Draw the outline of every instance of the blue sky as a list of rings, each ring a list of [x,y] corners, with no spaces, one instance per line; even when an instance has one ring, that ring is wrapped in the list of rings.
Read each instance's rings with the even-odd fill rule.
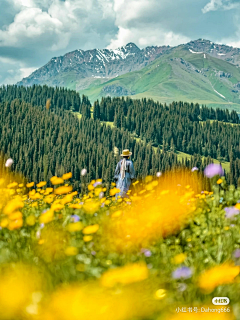
[[[52,58],[76,49],[111,48],[116,48],[131,42],[136,43],[140,48],[153,45],[168,45],[173,46],[201,38],[207,39],[214,42],[226,44],[236,47],[240,47],[240,0],[110,0],[0,0],[0,84],[15,83],[46,63]]]

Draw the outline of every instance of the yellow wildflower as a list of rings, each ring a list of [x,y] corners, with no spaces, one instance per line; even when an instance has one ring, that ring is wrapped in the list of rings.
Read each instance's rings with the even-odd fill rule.
[[[46,181],[42,181],[38,183],[37,186],[39,188],[40,188],[46,185]]]
[[[72,194],[68,194],[62,199],[61,200],[61,204],[63,204],[63,205],[68,203],[72,201],[73,199],[73,195]]]
[[[19,185],[18,184],[17,182],[14,182],[9,184],[8,183],[7,188],[9,188],[10,189],[15,187]]]
[[[39,193],[35,193],[35,194],[30,196],[31,199],[34,200],[42,199],[42,195]]]
[[[89,234],[96,233],[98,231],[99,227],[99,225],[97,224],[89,226],[88,226],[84,228],[82,232],[84,233],[82,234]]]
[[[86,212],[86,213],[90,214],[94,214],[99,208],[100,206],[100,202],[98,201],[93,200],[89,199],[84,203],[83,208]]]
[[[235,206],[236,209],[240,210],[240,203],[237,203]]]
[[[78,204],[71,204],[70,203],[69,208],[76,209],[81,209],[82,207],[82,205]]]
[[[88,186],[88,190],[91,191],[94,189],[94,186],[90,184]]]
[[[48,210],[39,217],[39,221],[40,223],[44,223],[44,224],[48,223],[52,221],[54,216],[54,211],[50,210]]]
[[[240,271],[240,267],[239,266],[235,266],[228,263],[220,265],[205,271],[199,278],[198,285],[203,291],[209,293],[213,291],[217,286],[234,282],[234,278],[238,275]]]
[[[83,238],[84,242],[88,242],[92,240],[94,238],[91,236],[84,236]]]
[[[224,181],[222,179],[218,179],[217,182],[217,184],[220,184]]]
[[[113,269],[111,269],[105,272],[100,279],[101,284],[106,287],[112,287],[117,284],[127,284],[137,282],[144,280],[148,278],[149,272],[147,267],[145,263],[141,262],[143,263],[136,263]]]
[[[61,178],[56,177],[53,179],[52,177],[50,180],[53,185],[63,184],[64,182],[65,181]]]
[[[9,201],[5,207],[3,211],[4,214],[8,215],[19,209],[23,208],[24,206],[24,202],[23,204],[22,200],[18,199],[14,199],[10,201]]]
[[[173,263],[176,264],[180,264],[185,261],[185,260],[187,257],[187,255],[183,253],[176,255],[172,260]]]
[[[48,195],[48,196],[44,198],[44,202],[49,204],[53,202],[55,195]]]
[[[56,211],[58,211],[64,208],[64,205],[57,203],[53,203],[51,206],[51,210]]]
[[[79,231],[83,229],[83,224],[80,222],[75,222],[77,223],[72,223],[67,226],[67,230],[70,232],[74,232]]]
[[[11,220],[15,220],[22,219],[22,213],[19,211],[17,211],[9,215],[9,219]]]
[[[17,219],[19,220],[10,221],[8,227],[9,230],[13,230],[21,228],[23,224],[23,220],[21,219]]]
[[[120,189],[118,188],[114,188],[110,190],[110,196],[113,196],[120,192]]]
[[[2,218],[0,225],[2,228],[6,228],[9,222],[10,221],[6,218],[4,218],[3,220]]]
[[[68,179],[72,178],[72,174],[70,171],[69,173],[63,174],[62,179],[64,180],[68,180]]]
[[[122,212],[123,211],[119,210],[115,212],[110,216],[113,218],[121,216]]]
[[[21,184],[19,184],[19,188],[22,188],[24,186],[21,182]]]
[[[55,189],[54,193],[59,195],[68,193],[72,191],[72,186],[67,186],[69,187],[63,186],[61,187],[57,187],[59,188]]]
[[[33,215],[31,215],[27,217],[26,220],[26,224],[30,226],[33,226],[35,224],[36,220],[35,216]]]
[[[158,289],[155,293],[155,299],[159,300],[163,299],[166,295],[166,290],[164,289]]]
[[[68,256],[73,256],[78,254],[78,249],[75,247],[67,247],[65,250],[65,254]]]
[[[34,182],[33,182],[26,184],[26,187],[29,188],[34,186]]]

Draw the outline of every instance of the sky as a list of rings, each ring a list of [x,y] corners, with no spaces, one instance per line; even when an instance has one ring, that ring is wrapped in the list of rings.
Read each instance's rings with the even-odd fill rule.
[[[56,57],[77,49],[87,50],[97,48],[116,48],[133,42],[141,48],[154,45],[167,45],[174,46],[201,38],[240,48],[240,0],[110,0],[0,0],[0,84],[12,84],[31,74],[34,70],[46,64],[51,58]]]

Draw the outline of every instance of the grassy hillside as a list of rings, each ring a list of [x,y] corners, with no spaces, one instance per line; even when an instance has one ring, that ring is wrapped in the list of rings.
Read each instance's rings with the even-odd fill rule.
[[[125,74],[98,85],[91,84],[89,88],[80,92],[86,94],[92,101],[100,98],[103,96],[116,96],[118,92],[122,95],[121,92],[125,92],[130,96],[136,98],[140,98],[144,97],[168,103],[177,100],[192,102],[225,108],[235,109],[240,111],[240,102],[239,95],[236,91],[234,86],[240,81],[240,72],[237,67],[225,61],[214,58],[206,54],[200,54],[192,53],[188,50],[184,48],[177,48],[169,53],[162,56],[146,67],[138,71]],[[219,76],[224,73],[228,76]]]

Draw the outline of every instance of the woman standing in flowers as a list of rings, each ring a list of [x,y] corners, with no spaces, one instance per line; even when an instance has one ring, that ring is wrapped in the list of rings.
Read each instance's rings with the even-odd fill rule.
[[[114,178],[116,182],[116,187],[121,190],[120,191],[117,195],[116,193],[116,198],[119,197],[124,197],[128,196],[126,194],[130,187],[132,181],[135,177],[135,172],[134,167],[132,161],[128,158],[133,154],[127,149],[123,150],[123,151],[121,155],[123,158],[118,163],[116,167]]]

